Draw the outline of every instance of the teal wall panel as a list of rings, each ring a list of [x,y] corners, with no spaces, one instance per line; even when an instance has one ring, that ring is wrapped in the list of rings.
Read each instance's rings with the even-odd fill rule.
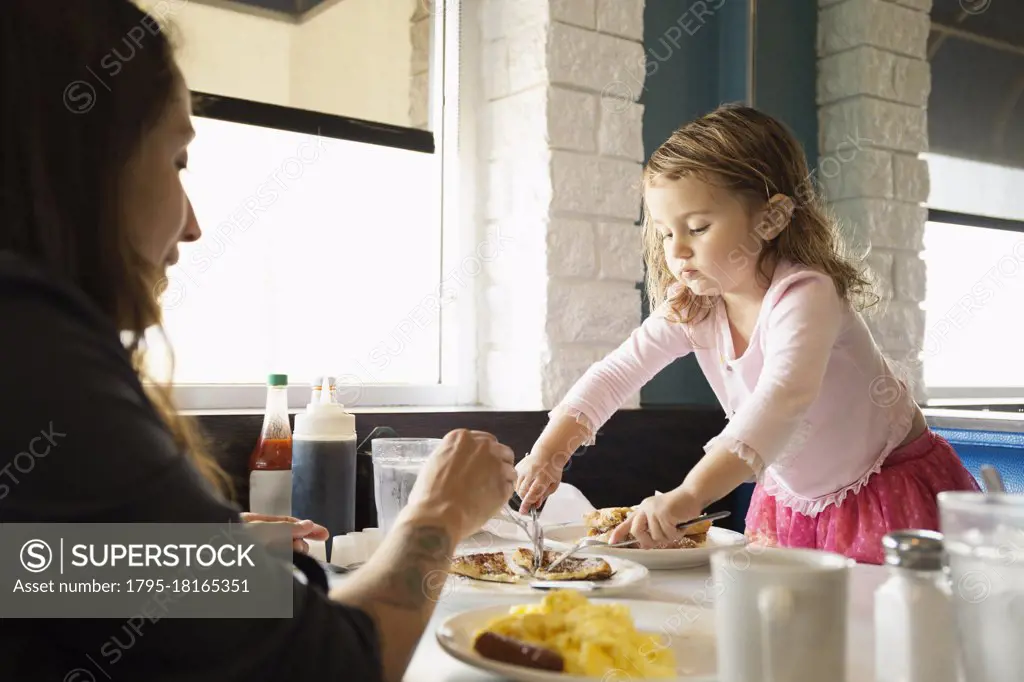
[[[648,64],[645,85],[640,101],[644,104],[643,137],[645,153],[647,157],[680,126],[716,108],[722,101],[723,73],[739,74],[742,83],[746,70],[738,66],[744,59],[721,60],[722,44],[733,44],[735,32],[746,32],[746,12],[736,10],[746,6],[746,0],[709,0],[703,1],[647,0],[644,19],[645,42]],[[674,361],[641,390],[641,405],[718,405],[717,400],[694,358],[690,356]],[[648,314],[647,298],[643,297],[644,317]]]
[[[677,127],[727,102],[750,102],[749,95],[753,89],[753,104],[788,123],[805,147],[812,169],[817,162],[816,51],[817,0],[788,0],[779,3],[766,0],[647,0],[644,18],[645,43],[648,73],[640,100],[644,104],[643,137],[645,153],[648,157]],[[641,405],[719,404],[693,357],[676,360],[641,390]],[[648,315],[647,298],[643,300],[643,315]]]
[[[812,172],[818,161],[818,122],[816,96],[817,62],[816,45],[817,17],[817,0],[788,0],[784,3],[760,0],[756,3],[755,66],[754,104],[760,109],[780,119],[790,127],[804,148]]]

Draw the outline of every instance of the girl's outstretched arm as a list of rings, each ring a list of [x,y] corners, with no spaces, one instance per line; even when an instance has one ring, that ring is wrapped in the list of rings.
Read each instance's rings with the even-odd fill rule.
[[[714,446],[703,456],[689,473],[679,487],[682,494],[693,499],[697,511],[692,516],[697,516],[709,505],[723,498],[742,484],[753,479],[755,472],[744,460],[722,444]]]
[[[596,432],[625,401],[672,361],[693,351],[687,326],[670,320],[671,306],[666,303],[659,307],[618,347],[588,369],[551,413],[551,419],[527,457],[516,466],[519,473],[516,489],[524,503],[520,509],[524,512],[539,504],[558,487],[565,464],[580,446],[594,444]]]
[[[517,467],[518,476],[516,490],[523,501],[521,511],[525,513],[542,502],[557,488],[566,465],[574,453],[591,438],[592,429],[587,421],[581,415],[576,417],[564,411],[559,414],[553,415],[527,457],[522,460]]]
[[[675,528],[676,524],[695,518],[702,513],[707,506],[724,497],[741,484],[752,478],[755,472],[743,459],[722,445],[712,447],[689,473],[682,484],[667,493],[646,498],[628,518],[614,530],[609,539],[611,543],[621,542],[631,535],[639,541],[642,548],[649,548],[663,542],[677,540],[682,533]]]

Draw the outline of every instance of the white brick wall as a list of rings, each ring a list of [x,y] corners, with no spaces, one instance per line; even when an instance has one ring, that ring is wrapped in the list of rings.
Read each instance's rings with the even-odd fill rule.
[[[635,284],[643,277],[639,218],[643,107],[635,101],[644,77],[643,0],[483,0],[473,9],[480,15],[462,31],[479,31],[479,54],[464,54],[462,64],[479,64],[480,100],[463,104],[462,110],[476,119],[479,132],[476,154],[479,164],[477,199],[482,218],[515,240],[503,255],[487,265],[480,284],[480,400],[486,405],[512,409],[551,409],[591,364],[619,345],[640,322],[640,295]],[[629,98],[616,100],[603,97],[611,91]],[[616,91],[615,82],[631,84]],[[637,395],[626,406],[638,405]]]
[[[820,130],[819,150],[823,160],[832,157],[835,171],[822,178],[823,188],[847,234],[858,247],[871,249],[869,261],[887,301],[867,318],[870,329],[885,352],[904,367],[918,400],[925,399],[920,369],[914,362],[924,343],[924,315],[920,305],[925,293],[925,265],[920,255],[927,212],[921,203],[927,199],[929,185],[927,163],[918,156],[928,148],[926,104],[932,83],[926,53],[932,0],[819,0],[818,54],[819,66],[817,89]]]

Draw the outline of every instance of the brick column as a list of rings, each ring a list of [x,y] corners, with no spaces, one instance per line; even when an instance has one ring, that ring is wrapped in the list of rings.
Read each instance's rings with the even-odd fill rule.
[[[821,172],[825,193],[852,242],[860,248],[871,247],[870,263],[888,300],[880,310],[866,317],[873,334],[887,355],[902,363],[918,400],[924,400],[919,354],[923,346],[925,315],[920,306],[925,294],[925,264],[921,257],[929,182],[927,163],[918,156],[928,148],[926,109],[931,82],[926,50],[930,26],[931,0],[819,0],[819,71],[817,93],[819,107]],[[834,172],[826,173],[826,159],[832,158]]]
[[[509,249],[486,266],[480,302],[480,399],[484,404],[513,409],[551,409],[592,363],[623,341],[640,320],[641,305],[636,283],[642,279],[639,182],[643,157],[640,87],[616,88],[615,83],[642,84],[644,75],[643,0],[483,0],[480,17],[482,86],[478,145],[480,210],[486,230],[511,240]],[[613,90],[624,99],[607,96]],[[638,405],[638,394],[628,405]]]

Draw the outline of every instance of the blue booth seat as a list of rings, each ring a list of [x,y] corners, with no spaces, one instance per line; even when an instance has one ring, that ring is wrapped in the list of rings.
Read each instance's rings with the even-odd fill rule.
[[[967,468],[983,488],[980,472],[981,465],[988,464],[996,468],[1001,474],[1008,493],[1024,493],[1024,433],[944,428],[932,428],[935,432],[948,440]]]

